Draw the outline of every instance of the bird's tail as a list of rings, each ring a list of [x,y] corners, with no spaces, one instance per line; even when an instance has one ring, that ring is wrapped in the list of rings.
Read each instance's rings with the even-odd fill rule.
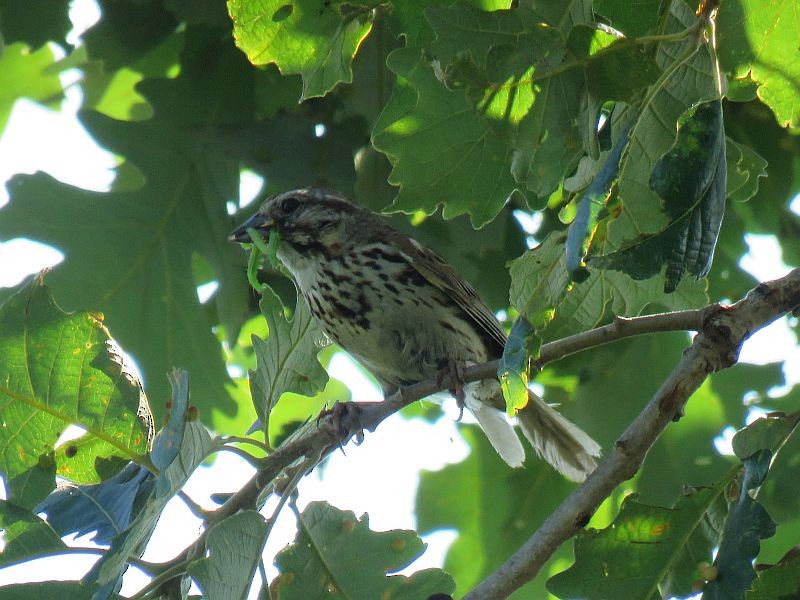
[[[591,457],[600,455],[600,446],[587,434],[574,424],[569,421],[530,390],[528,405],[516,413],[523,432],[539,456],[570,480],[583,481],[596,467],[596,461]],[[512,467],[521,467],[525,459],[525,451],[513,427],[506,418],[504,412],[492,405],[505,403],[501,397],[491,404],[479,400],[469,393],[465,399],[465,405],[475,417],[491,444],[505,462]]]
[[[516,414],[524,434],[539,455],[564,476],[573,481],[582,481],[598,466],[593,458],[600,456],[601,448],[590,436],[555,410],[534,393],[529,391],[529,400],[527,405]]]

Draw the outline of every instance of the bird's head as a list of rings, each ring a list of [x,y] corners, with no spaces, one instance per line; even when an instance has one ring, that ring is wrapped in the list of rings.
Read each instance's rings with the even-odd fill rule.
[[[278,194],[267,199],[256,213],[231,234],[230,240],[238,242],[250,242],[248,229],[254,229],[266,240],[274,229],[279,233],[279,245],[278,256],[288,268],[309,260],[319,260],[337,255],[361,243],[366,242],[383,227],[382,222],[372,213],[332,191],[319,188],[304,188]]]

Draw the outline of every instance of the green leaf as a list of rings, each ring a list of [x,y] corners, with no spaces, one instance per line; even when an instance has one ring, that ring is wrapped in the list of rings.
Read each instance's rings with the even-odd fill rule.
[[[759,84],[758,97],[773,110],[775,117],[782,127],[800,128],[800,112],[797,99],[797,83],[800,79],[800,57],[796,50],[800,29],[797,19],[791,17],[800,7],[797,0],[787,2],[751,0],[737,0],[718,12],[717,27],[719,57],[722,67],[734,78],[747,78]]]
[[[386,575],[407,567],[423,553],[425,545],[413,531],[403,530],[376,532],[370,530],[367,514],[357,520],[353,512],[340,510],[324,502],[312,502],[298,517],[299,530],[293,544],[276,555],[275,563],[281,573],[272,586],[283,600],[327,597],[336,598],[402,598],[407,599],[426,598],[435,594],[451,594],[454,588],[453,578],[438,569],[425,569],[410,576]]]
[[[771,537],[775,532],[776,525],[762,505],[752,499],[751,491],[762,484],[767,475],[774,452],[767,449],[762,449],[743,460],[744,470],[738,501],[732,503],[726,523],[724,532],[714,564],[718,571],[717,577],[706,585],[703,597],[708,600],[729,600],[735,598],[743,598],[756,576],[752,564],[760,549],[760,539]]]
[[[662,4],[659,0],[640,0],[634,6],[626,0],[594,0],[593,5],[594,10],[608,19],[612,27],[632,37],[637,37],[649,32],[654,28],[658,21],[660,14],[659,10]]]
[[[69,4],[67,0],[38,0],[32,3],[25,0],[0,0],[0,24],[6,47],[3,51],[7,51],[8,47],[16,42],[22,42],[34,48],[38,48],[47,42],[52,41],[66,46],[65,37],[72,27],[69,16]]]
[[[517,187],[508,170],[511,150],[507,143],[494,132],[489,121],[478,114],[462,92],[452,92],[439,82],[432,68],[422,60],[418,48],[402,48],[392,52],[387,59],[388,67],[408,83],[399,85],[384,109],[373,130],[373,145],[388,156],[393,165],[390,182],[401,187],[391,209],[408,212],[423,210],[430,215],[443,203],[443,216],[448,219],[467,212],[475,226],[482,226],[495,217]]]
[[[563,245],[566,239],[566,234],[562,232],[553,232],[542,243],[511,262],[509,270],[512,280],[510,291],[510,300],[512,305],[540,331],[555,317],[554,311],[566,295],[570,281],[566,268],[566,256]]]
[[[114,472],[102,472],[103,463],[113,457],[138,461],[148,449],[148,432],[137,416],[137,411],[148,411],[140,384],[123,361],[99,315],[86,312],[65,313],[59,309],[41,278],[33,279],[0,307],[0,412],[4,416],[0,425],[0,469],[9,491],[9,499],[22,507],[31,508],[55,486],[54,473],[68,477],[73,469],[98,468],[98,476],[110,476]],[[92,441],[71,457],[64,457],[54,464],[54,445],[64,430],[71,424],[79,424],[86,432],[83,437]]]
[[[675,125],[682,114],[701,99],[717,97],[712,63],[708,49],[704,45],[697,49],[693,37],[679,42],[666,42],[658,45],[655,57],[658,67],[670,77],[648,92],[653,95],[638,114],[623,105],[618,105],[612,115],[612,124],[634,122],[627,151],[620,164],[618,193],[622,211],[608,226],[608,239],[603,251],[607,253],[620,249],[624,243],[644,234],[660,231],[670,221],[662,209],[662,203],[658,196],[650,187],[650,177],[656,162],[674,145],[676,136]],[[694,9],[690,9],[684,2],[672,2],[663,33],[680,32],[695,22]]]
[[[747,146],[739,144],[730,138],[726,139],[727,177],[727,198],[735,202],[744,202],[755,196],[758,192],[760,179],[767,177],[767,162],[752,149]]]
[[[57,598],[61,600],[86,600],[92,597],[88,588],[75,581],[47,581],[43,582],[17,584],[0,587],[5,600],[40,600],[44,598]],[[120,598],[116,593],[108,597],[113,600]]]
[[[102,12],[102,18],[85,32],[81,36],[86,46],[90,60],[103,60],[105,71],[109,73],[133,63],[158,45],[174,32],[179,24],[161,0],[142,0],[132,3],[109,0],[100,0],[99,4]]]
[[[699,279],[709,271],[724,212],[726,184],[725,138],[723,129],[721,101],[715,100],[695,106],[678,122],[678,132],[674,147],[655,164],[650,180],[650,187],[661,196],[669,222],[658,232],[642,235],[614,253],[592,258],[591,265],[598,268],[624,271],[636,279],[646,279],[656,275],[662,266],[666,264],[665,292],[673,292],[685,271]]]
[[[371,10],[359,9],[348,11],[341,3],[322,0],[303,0],[292,2],[281,0],[228,0],[228,9],[234,24],[234,37],[238,46],[254,65],[263,65],[274,62],[283,74],[301,74],[303,78],[303,92],[300,100],[325,95],[339,83],[352,81],[351,62],[362,42],[372,28]]]
[[[156,46],[148,50],[127,65],[111,72],[106,71],[105,64],[100,60],[90,60],[85,46],[78,47],[67,60],[82,70],[84,75],[80,84],[84,94],[83,109],[91,109],[118,120],[133,121],[145,121],[153,118],[153,107],[137,88],[138,84],[146,78],[174,78],[179,72],[180,55],[187,38],[185,31],[179,31],[165,38]],[[120,190],[119,173],[114,188]],[[62,68],[66,68],[66,64],[61,64]]]
[[[642,47],[627,40],[591,25],[577,25],[570,31],[566,45],[582,66],[590,94],[601,101],[614,100],[630,102],[637,99],[642,89],[654,83],[660,74],[660,69]]]
[[[30,511],[22,508],[4,500],[0,500],[0,532],[3,538],[4,546],[0,556],[0,567],[5,567],[40,557],[59,553],[66,548],[60,537],[46,522]]]
[[[293,392],[307,396],[313,396],[324,388],[329,377],[315,356],[319,351],[319,344],[325,337],[317,321],[310,313],[304,299],[298,298],[295,313],[291,321],[285,317],[283,304],[273,290],[265,285],[262,289],[261,309],[269,329],[269,335],[265,341],[254,335],[252,341],[257,360],[257,369],[250,372],[250,388],[256,411],[263,425],[263,429],[268,432],[270,413],[284,392]]]
[[[555,190],[563,178],[574,170],[583,151],[581,133],[578,123],[581,111],[580,100],[583,89],[583,77],[579,70],[574,69],[533,83],[536,93],[532,108],[519,123],[514,148],[511,170],[516,180],[538,197],[545,198]]]
[[[196,34],[188,36],[180,77],[173,80],[158,79],[141,82],[137,88],[154,105],[154,118],[143,122],[117,121],[93,112],[81,113],[81,120],[100,143],[129,160],[146,182],[136,190],[97,193],[65,185],[46,175],[16,176],[9,182],[10,202],[0,211],[0,239],[26,237],[52,245],[67,255],[64,262],[47,278],[61,301],[68,308],[88,306],[105,313],[119,342],[138,362],[151,398],[166,398],[169,394],[163,374],[175,365],[188,369],[195,384],[193,401],[211,422],[216,411],[232,415],[236,408],[224,386],[228,378],[218,341],[211,332],[211,324],[221,321],[229,337],[234,337],[248,311],[248,291],[242,250],[226,240],[232,226],[225,201],[239,197],[239,156],[246,151],[239,146],[220,151],[219,131],[247,120],[250,112],[248,65],[232,46],[216,54],[213,63],[194,52],[203,39]],[[191,268],[194,253],[200,254],[213,268],[220,288],[205,307],[199,302]],[[219,317],[210,319],[207,310]]]
[[[578,281],[584,280],[588,275],[583,265],[583,259],[588,247],[588,243],[593,235],[597,225],[598,217],[605,205],[605,200],[617,178],[620,159],[628,143],[629,128],[625,128],[605,158],[603,164],[579,199],[576,214],[569,228],[566,243],[566,267],[572,279]]]
[[[62,99],[62,87],[57,72],[51,69],[55,58],[50,47],[44,46],[33,52],[24,43],[16,43],[4,47],[0,53],[0,133],[4,129],[14,104],[19,98],[28,98],[51,106]]]
[[[530,319],[538,320],[543,315],[549,318],[548,326],[541,332],[545,342],[593,328],[618,315],[631,316],[639,315],[653,302],[669,310],[678,310],[697,307],[707,303],[706,284],[701,281],[682,281],[675,293],[667,296],[663,295],[664,277],[660,275],[633,285],[629,277],[623,273],[592,269],[587,279],[569,287],[570,278],[566,266],[566,257],[562,243],[565,238],[564,233],[552,233],[539,247],[526,253],[511,262],[510,270],[512,281],[510,292],[511,304]]]
[[[574,542],[575,562],[570,568],[550,579],[547,584],[548,590],[559,597],[580,597],[588,600],[610,598],[654,599],[663,597],[686,596],[692,594],[692,582],[698,579],[696,568],[699,561],[709,561],[720,537],[723,516],[725,512],[724,489],[736,473],[732,472],[713,487],[698,490],[680,497],[672,508],[645,505],[628,495],[610,527],[600,530],[587,530],[579,533]]]
[[[759,451],[766,449],[776,454],[795,430],[800,419],[799,416],[790,417],[782,414],[771,414],[764,417],[759,418],[744,429],[740,431],[733,437],[732,444],[734,452],[738,458],[743,461]]]
[[[261,515],[254,511],[243,511],[227,518],[216,524],[210,529],[207,537],[206,546],[208,556],[189,564],[187,571],[197,582],[205,597],[212,598],[245,599],[254,577],[254,573],[260,559],[267,532],[267,523]]]
[[[763,600],[788,599],[800,597],[800,555],[794,554],[788,555],[778,564],[766,568],[761,564],[757,579],[745,596],[747,600]]]

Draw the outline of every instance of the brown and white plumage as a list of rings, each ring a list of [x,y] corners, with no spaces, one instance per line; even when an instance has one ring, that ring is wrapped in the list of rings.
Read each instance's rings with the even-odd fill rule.
[[[405,385],[432,378],[454,362],[479,363],[500,357],[507,339],[497,319],[470,285],[439,255],[389,226],[379,216],[330,191],[310,188],[282,193],[265,201],[258,213],[234,233],[234,240],[247,241],[246,230],[249,226],[266,233],[276,227],[280,234],[278,257],[293,276],[299,290],[327,334],[375,375],[386,393]],[[571,480],[581,480],[597,466],[591,456],[598,456],[600,448],[591,438],[531,392],[528,405],[517,414],[523,432],[540,456]],[[465,405],[475,416],[493,446],[510,466],[522,466],[526,454],[511,424],[506,420],[500,385],[495,379],[465,385]]]

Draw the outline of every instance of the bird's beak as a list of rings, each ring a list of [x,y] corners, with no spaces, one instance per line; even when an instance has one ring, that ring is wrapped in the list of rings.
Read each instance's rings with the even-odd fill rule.
[[[251,228],[257,230],[266,238],[269,231],[275,224],[273,220],[266,218],[262,213],[256,213],[232,232],[228,239],[230,241],[242,243],[247,243],[252,242],[247,230]]]

